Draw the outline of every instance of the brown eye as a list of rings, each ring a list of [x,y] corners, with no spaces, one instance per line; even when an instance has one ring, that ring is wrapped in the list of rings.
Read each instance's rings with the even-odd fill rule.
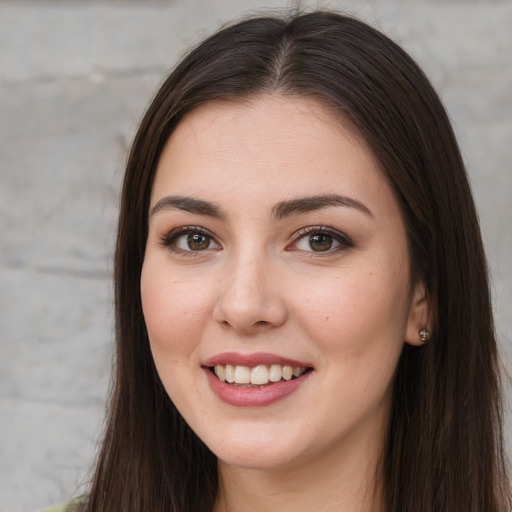
[[[333,244],[333,240],[332,236],[325,234],[314,234],[308,237],[309,246],[312,250],[316,252],[321,252],[326,251],[332,248]]]
[[[172,251],[178,253],[191,255],[192,253],[216,249],[214,250],[219,250],[221,247],[215,240],[213,236],[201,228],[193,226],[187,226],[178,229],[170,233],[163,238],[161,242],[163,246],[168,248]]]
[[[291,251],[299,251],[307,253],[320,255],[320,253],[325,253],[325,255],[332,255],[351,247],[354,245],[350,238],[342,232],[328,226],[310,226],[300,230],[295,233],[296,238],[294,242],[288,246],[286,250]]]
[[[201,251],[209,248],[212,241],[210,236],[198,233],[189,233],[186,238],[186,244],[188,249],[194,251]]]

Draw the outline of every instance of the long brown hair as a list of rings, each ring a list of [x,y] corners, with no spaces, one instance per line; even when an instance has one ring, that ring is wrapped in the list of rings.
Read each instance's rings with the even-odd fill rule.
[[[209,512],[217,494],[217,465],[216,458],[188,427],[163,389],[152,359],[141,306],[139,283],[145,248],[150,192],[159,156],[172,131],[187,112],[208,101],[274,93],[315,97],[329,107],[333,115],[351,122],[372,149],[395,192],[407,228],[413,279],[423,279],[429,294],[433,324],[431,340],[420,349],[405,345],[396,373],[391,417],[384,464],[387,510],[395,512],[506,512],[511,505],[502,441],[498,364],[484,252],[472,196],[458,146],[443,106],[424,74],[404,51],[380,32],[353,18],[323,11],[286,17],[263,17],[244,20],[221,30],[192,50],[179,64],[159,90],[142,121],[131,150],[123,186],[115,262],[116,364],[105,432],[90,491],[83,504],[84,512],[138,512],[142,511]]]

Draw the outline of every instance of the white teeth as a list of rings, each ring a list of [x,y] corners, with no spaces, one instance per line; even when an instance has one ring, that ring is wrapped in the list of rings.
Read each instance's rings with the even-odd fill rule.
[[[216,365],[214,369],[215,374],[216,374],[219,379],[219,380],[224,381],[226,380],[225,371],[225,367],[221,365]]]
[[[259,385],[263,385],[268,383],[269,379],[269,373],[267,367],[264,365],[260,365],[252,368],[251,373],[250,380],[251,384]]]
[[[277,382],[281,380],[282,376],[282,366],[280,365],[271,365],[269,375],[269,380],[272,382]]]
[[[235,374],[234,376],[235,367],[231,365],[226,365],[225,370],[225,378],[228,383],[232,383],[235,382]]]
[[[289,366],[285,365],[287,366],[283,366],[283,379],[288,380],[289,380],[292,378],[293,374],[293,368],[290,366]]]
[[[249,384],[251,381],[251,371],[250,367],[244,366],[240,366],[236,365],[234,373],[235,383],[240,384]]]
[[[301,376],[306,370],[306,368],[300,367],[294,367],[287,365],[283,365],[274,364],[269,366],[265,365],[260,365],[253,367],[238,365],[231,365],[216,365],[213,369],[216,376],[222,381],[226,381],[231,384],[250,385],[259,386],[266,385],[270,382],[278,382],[283,379],[287,381]]]

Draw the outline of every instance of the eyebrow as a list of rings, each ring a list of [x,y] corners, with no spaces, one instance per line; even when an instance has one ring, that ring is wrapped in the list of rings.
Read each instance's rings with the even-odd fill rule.
[[[153,215],[160,211],[167,210],[181,210],[196,214],[213,217],[219,219],[225,219],[225,215],[217,205],[211,202],[189,197],[175,196],[166,196],[158,201],[152,209],[150,214]]]
[[[314,211],[333,206],[353,208],[373,218],[372,212],[362,203],[355,199],[334,194],[324,195],[310,196],[283,201],[276,204],[272,210],[272,218],[281,219],[294,215]],[[223,212],[219,206],[212,202],[185,196],[166,196],[158,201],[151,210],[151,216],[162,210],[180,210],[195,214],[207,216],[223,220],[227,217]]]
[[[364,204],[357,200],[349,197],[333,194],[323,195],[311,196],[283,201],[274,206],[272,212],[272,216],[277,219],[281,219],[292,215],[310,212],[329,207],[335,206],[339,206],[351,208],[358,210],[368,216],[373,218],[373,214]]]

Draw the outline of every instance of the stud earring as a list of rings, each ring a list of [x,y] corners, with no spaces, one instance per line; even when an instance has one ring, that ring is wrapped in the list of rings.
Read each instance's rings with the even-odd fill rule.
[[[423,328],[422,327],[419,331],[419,333],[420,341],[423,343],[427,342],[430,338],[430,333],[427,329]]]

